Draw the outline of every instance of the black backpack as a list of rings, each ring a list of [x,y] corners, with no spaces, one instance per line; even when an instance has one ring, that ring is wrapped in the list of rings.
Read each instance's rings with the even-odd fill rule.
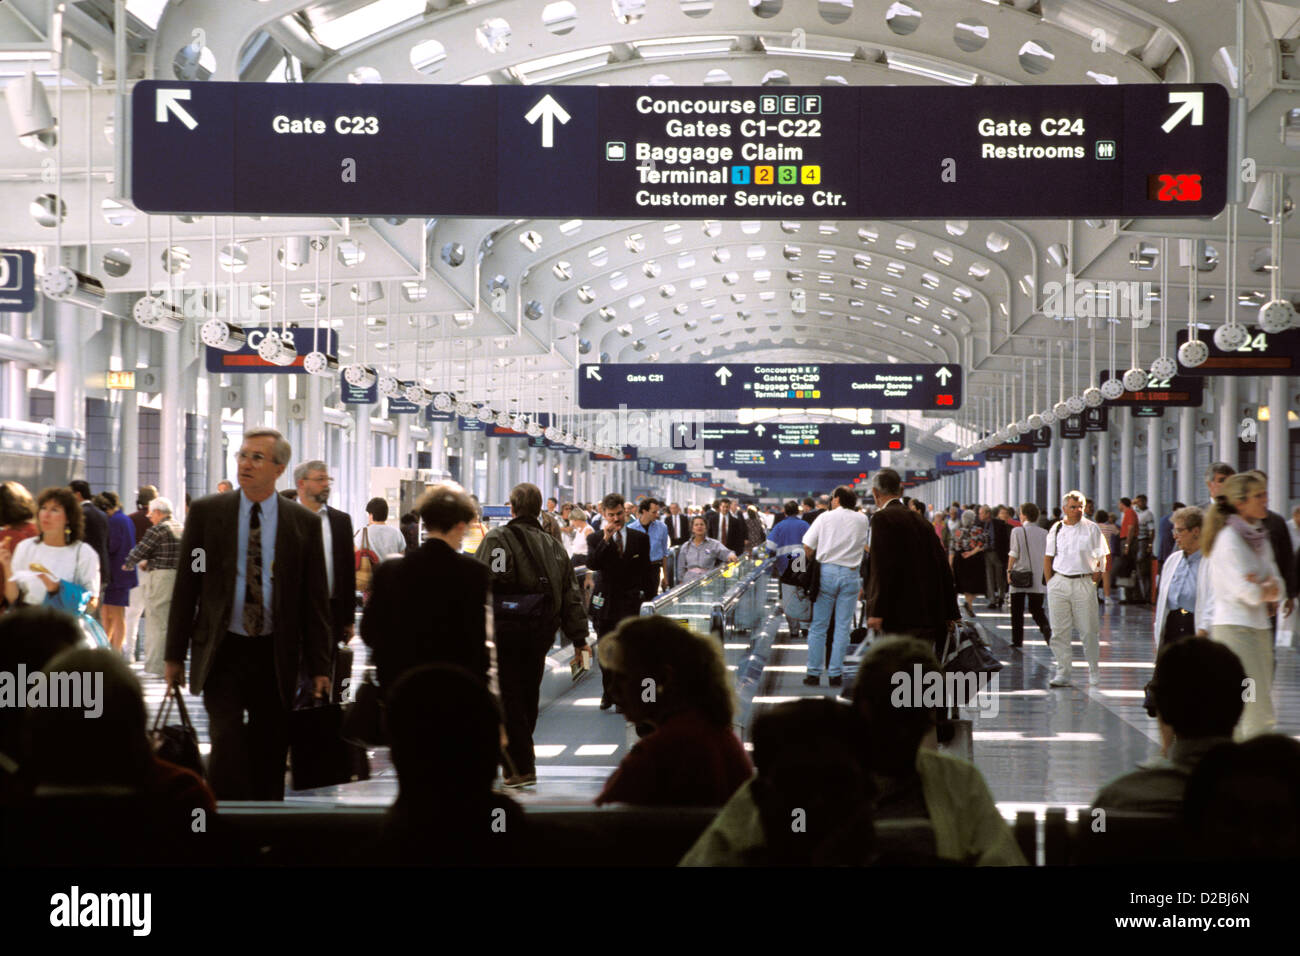
[[[505,530],[518,543],[521,554],[533,563],[537,574],[539,590],[534,591],[503,593],[493,592],[494,639],[498,641],[526,637],[540,632],[548,627],[557,616],[552,586],[543,562],[533,554],[525,534],[517,527],[507,526]],[[519,581],[518,566],[516,562],[515,583]]]

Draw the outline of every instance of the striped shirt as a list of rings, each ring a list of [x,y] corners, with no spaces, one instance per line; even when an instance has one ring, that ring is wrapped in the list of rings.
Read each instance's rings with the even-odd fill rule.
[[[179,564],[182,527],[174,518],[169,517],[151,527],[139,544],[127,555],[125,563],[133,565],[146,560],[150,563],[147,570],[176,570]]]

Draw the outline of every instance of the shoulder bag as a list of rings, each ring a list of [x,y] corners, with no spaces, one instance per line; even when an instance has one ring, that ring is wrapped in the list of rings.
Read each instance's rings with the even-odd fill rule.
[[[540,625],[544,626],[555,618],[555,604],[551,582],[544,565],[531,553],[525,534],[517,527],[506,526],[505,532],[516,540],[522,553],[534,562],[540,590],[524,592],[502,593],[493,592],[493,626],[495,636],[508,638],[535,633]],[[517,556],[515,572],[515,585],[519,583]]]
[[[1020,556],[1029,566],[1028,568],[1013,568],[1010,573],[1010,583],[1012,587],[1030,589],[1034,586],[1034,579],[1028,537],[1023,527],[1016,529],[1021,532],[1024,543]],[[1017,560],[1017,565],[1022,564],[1021,560]]]
[[[355,554],[356,590],[368,593],[371,589],[374,569],[380,563],[377,555],[370,547],[368,540],[368,528],[363,528],[361,544]]]

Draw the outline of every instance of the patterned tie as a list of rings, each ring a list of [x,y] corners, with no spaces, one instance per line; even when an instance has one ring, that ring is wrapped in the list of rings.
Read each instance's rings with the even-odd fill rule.
[[[260,635],[262,631],[263,615],[262,575],[263,557],[261,538],[260,503],[252,504],[245,569],[246,573],[246,588],[243,613],[243,629],[251,636]]]
[[[621,532],[616,532],[614,536],[614,540],[617,553],[619,557],[623,557],[623,548]]]

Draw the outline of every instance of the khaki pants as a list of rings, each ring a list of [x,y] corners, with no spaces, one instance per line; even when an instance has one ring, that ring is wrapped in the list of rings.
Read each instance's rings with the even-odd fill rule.
[[[160,569],[150,571],[147,576],[145,631],[145,649],[144,672],[160,677],[164,676],[166,634],[169,611],[177,572],[173,569]]]
[[[1210,637],[1232,650],[1240,659],[1248,679],[1254,681],[1254,700],[1245,702],[1243,713],[1234,731],[1234,738],[1239,741],[1258,735],[1272,732],[1277,724],[1272,698],[1272,689],[1274,664],[1273,635],[1270,630],[1236,625],[1211,625]]]
[[[127,660],[133,660],[140,621],[146,610],[147,598],[147,571],[137,568],[138,585],[129,591],[129,604],[125,614],[125,637],[123,645],[123,652]]]
[[[1052,634],[1050,645],[1057,663],[1057,677],[1066,680],[1070,678],[1072,663],[1071,634],[1074,629],[1078,630],[1086,658],[1091,668],[1099,667],[1099,620],[1096,587],[1090,576],[1070,578],[1056,573],[1047,584],[1047,605]]]

